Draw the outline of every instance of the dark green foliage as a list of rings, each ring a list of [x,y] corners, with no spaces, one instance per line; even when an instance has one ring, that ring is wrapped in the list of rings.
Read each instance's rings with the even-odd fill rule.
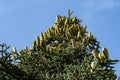
[[[114,68],[112,65],[119,61],[117,60],[113,60],[109,59],[109,57],[107,49],[105,47],[100,53],[100,48],[99,43],[95,37],[93,36],[91,32],[87,32],[86,30],[86,26],[82,26],[81,24],[81,20],[80,20],[75,17],[71,18],[71,14],[70,10],[69,13],[68,17],[62,16],[57,16],[56,19],[55,24],[51,27],[45,32],[38,36],[35,41],[33,41],[31,48],[26,47],[22,50],[18,52],[17,52],[16,48],[13,47],[13,51],[9,53],[7,50],[9,47],[5,44],[1,44],[0,57],[0,78],[6,80],[4,79],[11,80],[115,80],[117,77],[115,73]],[[100,56],[97,55],[99,54]]]
[[[7,51],[9,47],[9,45],[8,47],[5,43],[1,43],[3,44],[0,44],[0,49],[1,47],[0,54],[0,80],[28,80],[34,78],[28,75],[30,74],[26,74],[26,72],[25,72],[20,68],[18,68],[17,63],[17,61],[14,61],[13,57],[12,59],[12,55],[14,52],[9,53],[8,51],[7,53]],[[17,58],[17,55],[16,56]]]

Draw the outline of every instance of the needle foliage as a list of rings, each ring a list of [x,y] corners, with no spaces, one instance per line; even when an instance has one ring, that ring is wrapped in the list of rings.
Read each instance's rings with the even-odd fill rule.
[[[68,11],[68,16],[69,17],[57,15],[56,18],[55,23],[49,29],[42,33],[32,42],[32,47],[31,45],[30,49],[26,46],[23,50],[17,51],[17,50],[14,46],[12,51],[10,52],[7,51],[9,47],[4,43],[3,42],[0,46],[0,79],[3,80],[113,80],[117,79],[114,68],[114,64],[119,61],[117,60],[111,60],[109,57],[109,53],[107,49],[108,48],[101,48],[99,43],[92,33],[86,30],[87,26],[81,25],[81,20],[76,17],[71,17],[72,12]]]

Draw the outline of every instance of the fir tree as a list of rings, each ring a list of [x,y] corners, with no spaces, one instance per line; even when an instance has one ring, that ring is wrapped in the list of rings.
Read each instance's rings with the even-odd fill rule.
[[[56,20],[54,25],[52,26],[46,31],[38,36],[35,41],[33,41],[32,45],[29,50],[27,46],[22,50],[18,52],[17,51],[15,47],[14,46],[12,52],[8,52],[7,49],[10,47],[5,44],[4,43],[0,45],[1,46],[0,55],[0,79],[7,80],[115,80],[117,77],[115,73],[114,66],[112,65],[119,61],[117,60],[112,60],[109,58],[109,54],[107,48],[102,48],[102,50],[101,50],[99,42],[97,40],[91,32],[87,32],[86,30],[87,26],[81,25],[81,20],[77,19],[77,17],[71,17],[72,12],[68,11],[68,17],[64,16],[59,16],[61,15],[56,16]]]

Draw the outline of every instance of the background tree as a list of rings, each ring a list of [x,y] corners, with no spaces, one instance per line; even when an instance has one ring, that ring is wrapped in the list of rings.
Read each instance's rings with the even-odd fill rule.
[[[36,80],[91,80],[89,79],[95,80],[99,80],[103,79],[110,80],[115,80],[117,77],[115,73],[114,66],[111,65],[115,64],[118,60],[110,60],[107,48],[102,48],[102,51],[99,44],[99,43],[92,33],[86,31],[86,26],[81,25],[81,20],[80,20],[75,17],[71,17],[72,12],[71,14],[70,10],[68,13],[68,17],[64,16],[59,16],[59,14],[56,18],[55,24],[52,26],[46,31],[39,36],[37,37],[35,41],[34,40],[30,49],[29,50],[27,46],[22,50],[18,52],[14,46],[12,52],[8,53],[7,51],[8,47],[7,48],[5,44],[1,45],[0,68],[1,72],[0,77],[2,79],[11,79],[16,80],[14,79],[25,80],[31,80],[29,79]],[[5,51],[4,49],[3,47],[5,47]]]

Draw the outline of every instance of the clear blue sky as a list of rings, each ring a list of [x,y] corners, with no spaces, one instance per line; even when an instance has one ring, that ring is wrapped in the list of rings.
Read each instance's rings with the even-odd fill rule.
[[[68,9],[70,9],[75,12],[74,13],[73,16],[77,16],[78,18],[83,20],[82,24],[87,25],[87,31],[92,32],[97,39],[101,42],[101,47],[107,47],[109,51],[110,58],[115,59],[120,59],[120,35],[119,37],[120,31],[120,0],[74,0],[0,0],[0,43],[4,42],[11,46],[11,47],[14,46],[19,50],[24,48],[24,46],[31,46],[33,40],[37,39],[35,38],[41,33],[39,32],[43,32],[53,25],[55,20],[56,15],[68,16],[67,15]],[[117,70],[117,74],[120,75],[120,61],[116,66],[115,64],[115,69]]]

